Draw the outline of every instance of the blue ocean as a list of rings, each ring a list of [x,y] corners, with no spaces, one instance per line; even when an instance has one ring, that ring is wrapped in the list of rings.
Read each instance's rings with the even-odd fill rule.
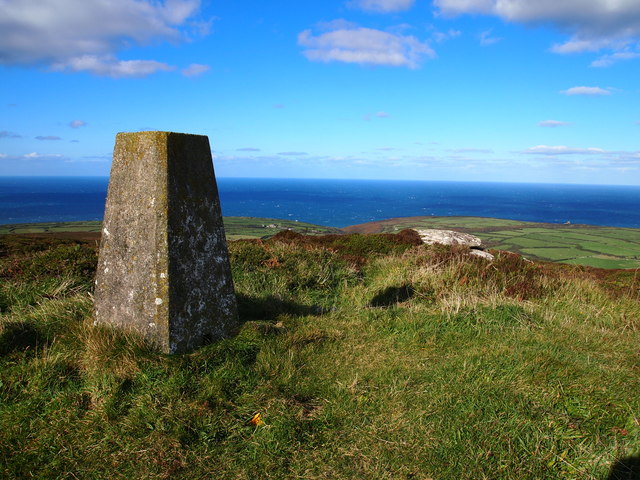
[[[479,216],[539,222],[585,224],[640,228],[640,186],[604,186],[552,184],[404,181],[305,179],[274,179],[218,178],[217,182],[224,216],[250,216],[296,220],[322,225],[339,227],[396,217],[419,216]],[[0,224],[97,220],[103,219],[108,177],[0,177]]]

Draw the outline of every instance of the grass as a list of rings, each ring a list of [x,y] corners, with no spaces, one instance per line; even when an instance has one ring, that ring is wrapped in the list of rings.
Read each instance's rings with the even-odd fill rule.
[[[83,222],[55,222],[28,224],[12,224],[0,225],[0,234],[19,233],[49,233],[72,232],[100,232],[102,221],[85,221]]]
[[[528,262],[514,254],[500,253],[493,264],[467,256],[466,249],[416,245],[410,234],[304,237],[288,231],[269,240],[230,241],[230,255],[243,326],[238,336],[200,349],[189,355],[165,356],[136,336],[92,325],[91,289],[96,247],[89,243],[0,237],[1,314],[0,319],[0,478],[289,479],[590,479],[639,478],[640,450],[640,277],[632,271],[604,271],[572,266]],[[633,476],[614,476],[626,468],[636,469]],[[249,422],[259,412],[264,424]]]
[[[297,221],[249,217],[224,217],[223,220],[228,240],[269,237],[283,230],[291,230],[306,234],[320,234],[339,233],[339,228],[326,227]],[[100,233],[102,226],[102,221],[88,221],[86,222],[70,222],[0,225],[0,235],[13,233],[32,234],[50,233],[54,234],[67,233]]]
[[[582,225],[548,224],[476,217],[406,217],[348,227],[344,230],[353,233],[363,233],[394,232],[409,228],[418,229],[422,228],[451,229],[476,235],[481,238],[487,248],[505,249],[513,252],[527,255],[536,260],[556,261],[572,264],[605,268],[640,268],[640,229],[605,227]]]
[[[290,231],[310,235],[348,233],[393,233],[408,228],[425,228],[452,229],[480,236],[486,248],[495,248],[528,255],[535,260],[556,261],[571,264],[615,269],[640,267],[640,230],[634,229],[577,225],[545,224],[475,217],[412,217],[392,219],[339,229],[294,221],[248,217],[223,217],[228,240],[268,238],[282,231]],[[63,235],[70,239],[98,241],[101,227],[100,222],[66,222],[60,223],[0,225],[0,234],[14,233]]]

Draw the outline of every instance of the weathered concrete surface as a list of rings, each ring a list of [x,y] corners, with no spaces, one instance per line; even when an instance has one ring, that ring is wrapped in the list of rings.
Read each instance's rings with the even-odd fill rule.
[[[167,132],[139,132],[117,134],[107,199],[94,296],[95,321],[138,331],[166,353],[184,353],[206,343],[233,335],[238,327],[237,309],[219,200],[208,137]]]

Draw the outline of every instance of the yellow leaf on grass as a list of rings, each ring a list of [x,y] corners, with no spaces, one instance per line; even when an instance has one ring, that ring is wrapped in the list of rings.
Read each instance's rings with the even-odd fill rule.
[[[260,413],[256,413],[253,417],[249,422],[251,424],[255,426],[260,426],[264,425],[264,421],[263,421]]]

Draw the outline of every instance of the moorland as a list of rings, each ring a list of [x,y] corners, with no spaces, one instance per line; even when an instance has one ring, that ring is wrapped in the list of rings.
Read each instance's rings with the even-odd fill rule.
[[[493,263],[469,256],[466,248],[421,244],[415,233],[405,230],[407,221],[357,227],[382,232],[345,234],[311,225],[289,225],[280,220],[238,219],[235,232],[227,222],[230,255],[242,326],[236,337],[203,347],[190,355],[164,356],[138,337],[92,324],[92,289],[100,225],[74,232],[58,225],[0,236],[0,475],[4,478],[166,478],[453,479],[640,479],[640,280],[637,269],[604,269],[568,263],[543,261],[536,247],[575,250],[557,261],[609,255],[612,261],[637,262],[637,232],[625,228],[626,236],[571,226],[549,227],[487,220],[423,219],[413,227],[463,229],[527,255],[496,249]],[[539,245],[546,238],[557,240],[560,246]]]

